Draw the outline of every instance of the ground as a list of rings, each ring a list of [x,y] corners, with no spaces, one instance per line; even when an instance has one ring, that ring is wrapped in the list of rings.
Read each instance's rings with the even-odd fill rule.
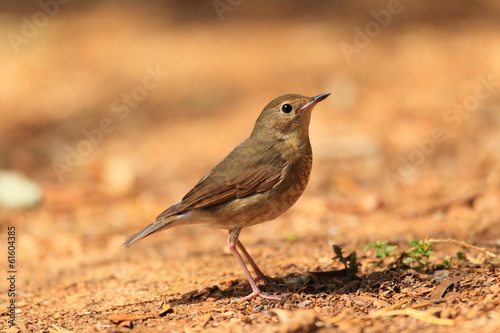
[[[0,332],[256,332],[417,332],[500,331],[500,66],[499,5],[494,1],[440,3],[403,1],[374,4],[370,2],[307,5],[294,1],[263,2],[199,1],[191,3],[153,1],[145,7],[131,2],[75,2],[50,2],[51,6],[3,5],[1,26],[5,36],[0,50],[2,86],[0,90],[0,169],[18,171],[40,186],[44,198],[35,206],[22,209],[0,208],[2,282],[8,278],[8,227],[15,226],[15,298],[8,295],[12,286],[0,283]],[[261,109],[273,98],[290,92],[311,96],[326,92],[333,93],[313,111],[310,132],[315,161],[307,190],[294,207],[274,221],[244,229],[240,238],[264,272],[277,280],[275,285],[262,285],[263,291],[284,296],[277,300],[257,298],[241,303],[232,301],[251,292],[242,272],[226,246],[226,231],[200,226],[178,227],[152,236],[125,251],[120,246],[125,239],[186,193],[211,168],[249,134]],[[345,257],[355,252],[358,264],[349,275],[332,248],[339,245]],[[17,324],[10,326],[8,306],[15,299]],[[413,249],[412,239],[431,246],[432,254]],[[405,263],[409,253],[420,253],[421,264]],[[379,256],[374,248],[363,251],[368,244],[379,245]]]

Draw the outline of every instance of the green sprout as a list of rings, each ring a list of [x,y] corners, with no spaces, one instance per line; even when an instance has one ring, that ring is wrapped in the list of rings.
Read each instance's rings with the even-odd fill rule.
[[[378,260],[374,268],[378,268],[389,261],[387,265],[387,270],[396,267],[413,269],[419,271],[429,271],[442,268],[448,268],[459,263],[468,260],[463,252],[457,252],[455,256],[449,259],[443,258],[441,263],[433,263],[429,261],[429,257],[434,254],[432,249],[434,242],[431,240],[411,240],[408,244],[412,246],[409,250],[396,252],[397,245],[391,245],[386,241],[378,241],[366,245],[363,251],[366,252],[371,249],[374,249]]]
[[[333,244],[333,249],[335,256],[333,260],[337,259],[342,263],[344,264],[345,268],[347,274],[346,274],[349,279],[354,279],[356,276],[357,271],[358,273],[358,267],[359,265],[357,261],[357,257],[355,252],[351,252],[348,256],[344,256],[341,247],[338,245]]]
[[[364,247],[363,252],[367,252],[371,248],[375,249],[375,253],[376,255],[379,259],[375,265],[375,267],[380,267],[383,262],[385,258],[398,256],[400,254],[396,254],[392,252],[397,249],[397,245],[388,245],[388,241],[377,241],[374,243],[368,244]]]

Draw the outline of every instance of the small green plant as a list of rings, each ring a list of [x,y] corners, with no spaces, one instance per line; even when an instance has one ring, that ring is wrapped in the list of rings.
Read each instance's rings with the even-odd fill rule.
[[[397,245],[388,245],[388,241],[377,241],[374,243],[368,244],[364,247],[363,252],[367,252],[367,251],[372,248],[376,250],[375,251],[376,255],[379,259],[375,265],[375,267],[380,267],[383,262],[385,258],[392,257],[396,257],[400,255],[396,253],[393,252],[397,249]]]
[[[293,242],[299,239],[297,238],[299,237],[297,233],[293,232],[289,233],[285,237],[287,241]]]
[[[449,259],[444,258],[442,259],[443,263],[443,267],[448,268],[461,262],[466,261],[467,261],[467,257],[466,256],[463,252],[460,251],[456,253],[455,257],[453,257]]]
[[[455,257],[448,259],[442,259],[442,263],[433,263],[429,261],[429,257],[434,254],[432,248],[435,241],[429,240],[412,240],[408,243],[412,246],[409,250],[403,251],[396,251],[398,245],[391,245],[386,241],[378,241],[374,243],[368,244],[364,247],[364,253],[371,249],[375,250],[376,257],[378,258],[375,268],[381,267],[383,263],[386,263],[388,269],[396,267],[413,269],[419,271],[429,271],[442,268],[448,268],[461,262],[468,260],[463,252],[457,252]]]
[[[420,271],[424,271],[432,269],[431,265],[428,260],[433,253],[432,249],[433,243],[428,241],[423,241],[411,240],[409,243],[413,248],[407,251],[403,252],[401,258],[403,262],[409,266],[409,268]]]
[[[351,252],[348,256],[344,256],[341,247],[338,245],[332,244],[334,245],[332,245],[335,256],[333,259],[334,260],[338,259],[341,263],[343,263],[345,267],[346,273],[348,279],[352,279],[356,278],[356,273],[357,275],[359,263],[357,261],[357,257],[355,252]]]

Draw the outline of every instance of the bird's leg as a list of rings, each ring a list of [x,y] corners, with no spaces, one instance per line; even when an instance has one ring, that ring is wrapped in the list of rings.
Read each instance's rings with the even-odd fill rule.
[[[279,298],[279,296],[275,296],[264,293],[260,290],[240,255],[235,246],[238,244],[238,239],[241,228],[238,227],[231,230],[229,230],[229,234],[228,238],[227,243],[229,249],[233,254],[236,258],[239,264],[243,270],[246,277],[252,289],[252,293],[242,298],[236,299],[236,301],[240,301],[242,302],[250,299],[254,297],[258,296],[266,298],[277,299]]]
[[[240,241],[238,240],[237,244],[237,248],[239,248],[242,253],[252,267],[256,275],[256,281],[261,280],[263,280],[267,285],[271,285],[275,284],[276,281],[272,278],[266,275],[262,272],[248,252]]]

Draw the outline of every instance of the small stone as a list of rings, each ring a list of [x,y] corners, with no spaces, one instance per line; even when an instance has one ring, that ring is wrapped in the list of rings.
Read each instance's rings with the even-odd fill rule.
[[[305,300],[297,304],[298,305],[296,306],[300,308],[305,307],[311,303],[311,300]]]
[[[29,208],[34,206],[39,203],[42,198],[42,191],[39,185],[18,172],[14,171],[0,171],[0,206],[13,209]]]
[[[437,270],[434,272],[434,276],[441,279],[448,278],[450,275],[450,271],[448,270]]]

